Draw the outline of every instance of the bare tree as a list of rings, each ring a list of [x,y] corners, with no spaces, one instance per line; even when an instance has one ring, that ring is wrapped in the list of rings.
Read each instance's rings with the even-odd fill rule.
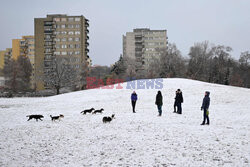
[[[150,65],[150,70],[149,68],[150,73],[150,77],[163,77],[161,78],[168,77],[184,77],[185,71],[185,66],[184,59],[181,55],[180,51],[177,48],[175,44],[168,43],[168,48],[164,49],[158,49],[158,53],[160,54],[159,58],[152,58],[152,62]]]
[[[52,60],[52,64],[53,68],[48,69],[50,70],[45,71],[44,78],[45,85],[53,89],[56,89],[56,93],[59,94],[60,94],[60,89],[64,87],[71,87],[75,85],[77,81],[77,72],[72,66],[69,62],[69,58],[64,58],[56,57],[56,58]]]
[[[206,41],[199,43],[195,43],[190,49],[189,55],[190,57],[187,72],[188,76],[192,78],[193,79],[207,80],[208,74],[208,70],[210,65],[209,62],[213,54],[213,50],[208,41]]]
[[[239,66],[237,70],[238,73],[240,78],[243,80],[243,84],[241,84],[245,87],[248,87],[249,89],[250,85],[250,76],[249,78],[250,74],[250,52],[248,51],[241,53],[239,61]]]

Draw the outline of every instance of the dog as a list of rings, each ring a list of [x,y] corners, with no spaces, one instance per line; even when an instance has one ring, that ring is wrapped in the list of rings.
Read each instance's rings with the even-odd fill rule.
[[[88,109],[81,112],[81,113],[85,115],[86,113],[90,113],[95,109],[93,108],[89,109]]]
[[[28,115],[25,117],[29,117],[30,118],[26,121],[28,121],[34,118],[34,120],[35,118],[37,122],[38,120],[38,119],[42,121],[44,120],[40,119],[45,117],[42,115]]]
[[[64,115],[60,114],[59,116],[54,116],[50,115],[52,121],[59,120],[60,122],[60,118],[64,118]]]
[[[111,117],[103,117],[103,121],[102,119],[103,123],[105,123],[109,122],[109,123],[114,119],[115,113],[114,115],[113,113]]]
[[[104,109],[102,107],[100,110],[96,110],[91,114],[102,113],[103,110],[104,112]]]

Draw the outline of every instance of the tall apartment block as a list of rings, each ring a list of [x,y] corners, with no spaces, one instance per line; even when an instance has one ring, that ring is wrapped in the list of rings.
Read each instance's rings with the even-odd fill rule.
[[[151,30],[147,28],[142,28],[140,29],[134,29],[133,32],[127,32],[126,35],[123,35],[123,56],[131,58],[136,60],[137,64],[137,70],[141,70],[148,69],[150,63],[154,60],[153,57],[157,58],[160,55],[156,48],[162,49],[160,48],[167,48],[167,30]]]
[[[69,63],[76,71],[78,76],[80,76],[82,71],[85,67],[88,68],[88,62],[90,62],[88,54],[89,51],[88,48],[89,43],[88,42],[89,37],[88,36],[89,31],[88,29],[89,25],[88,20],[83,16],[70,16],[58,14],[53,15],[49,15],[45,18],[34,18],[35,25],[34,30],[35,28],[35,66],[36,88],[38,90],[42,90],[48,88],[41,78],[45,75],[47,71],[52,68],[52,60],[58,56],[62,57],[66,57],[70,59]],[[80,87],[83,85],[77,85]]]
[[[12,59],[12,48],[8,48],[5,50],[0,51],[0,70],[3,70],[4,66],[8,59],[9,60],[11,57]]]
[[[5,52],[7,51],[0,51],[0,70],[2,71],[4,67],[5,59]]]
[[[35,88],[35,77],[34,79],[35,71],[35,48],[34,44],[35,44],[34,40],[34,36],[30,35],[31,36],[22,36],[22,39],[13,39],[12,42],[12,58],[15,60],[17,60],[19,56],[27,56],[29,59],[32,66],[31,84],[31,88]]]

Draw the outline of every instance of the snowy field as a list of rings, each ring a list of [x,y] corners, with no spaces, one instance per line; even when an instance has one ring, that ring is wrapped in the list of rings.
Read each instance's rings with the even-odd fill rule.
[[[42,98],[26,98],[0,99],[0,167],[7,167],[59,167],[70,166],[75,167],[88,166],[126,166],[133,167],[140,166],[144,167],[159,166],[203,166],[229,166],[238,167],[250,166],[250,89],[219,85],[184,79],[164,79],[164,86],[162,90],[163,98],[163,112],[162,117],[158,117],[157,108],[155,104],[156,89],[142,90],[136,90],[139,98],[136,105],[136,114],[132,113],[130,98],[132,90],[124,89],[118,89],[107,90],[95,89]],[[202,119],[201,103],[206,90],[211,91],[210,126],[200,126]],[[173,107],[175,92],[179,87],[183,91],[184,101],[182,115],[173,114]],[[80,115],[81,110],[92,107],[96,109],[104,108],[104,114],[94,114]],[[27,120],[26,115],[39,114],[45,115],[43,121]],[[102,124],[102,116],[109,116],[114,113],[116,118],[110,123]],[[62,113],[65,117],[61,122],[52,122],[49,115],[58,115]],[[126,83],[121,84],[126,88]]]

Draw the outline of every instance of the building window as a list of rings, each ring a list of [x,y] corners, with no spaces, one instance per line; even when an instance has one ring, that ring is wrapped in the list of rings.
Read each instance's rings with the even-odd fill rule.
[[[66,28],[65,24],[64,24],[60,26],[62,27],[60,28]]]
[[[60,52],[54,52],[54,55],[60,55]]]
[[[59,31],[55,31],[54,33],[55,35],[59,35],[61,33]]]
[[[68,18],[69,23],[70,22],[74,21],[74,18]]]
[[[70,24],[69,23],[68,28],[74,28],[74,25]]]
[[[75,41],[80,41],[80,38],[75,38]]]
[[[80,44],[75,44],[75,48],[80,48]]]
[[[67,41],[67,38],[62,38],[61,41],[63,42]]]
[[[49,35],[45,35],[45,39],[51,39],[51,36]]]
[[[68,55],[73,55],[74,53],[75,52],[72,51],[68,52]]]
[[[60,38],[55,38],[56,43],[57,42],[60,42]]]
[[[75,20],[76,21],[80,21],[81,20],[80,17],[76,17]]]
[[[65,49],[66,47],[67,49],[67,45],[62,45],[61,48]]]
[[[80,26],[81,25],[77,24],[76,23],[75,28],[80,28]]]
[[[55,23],[56,22],[60,22],[60,18],[54,18]]]
[[[75,45],[71,44],[70,43],[69,48],[74,48],[74,46]]]
[[[61,22],[62,21],[66,22],[68,20],[65,18],[61,18]]]
[[[45,26],[44,31],[51,31],[51,28],[50,27],[46,27]]]
[[[45,42],[45,44],[46,46],[51,45],[52,45],[52,42]]]
[[[73,35],[75,33],[73,31],[69,31],[68,33],[69,35]]]
[[[51,59],[51,55],[45,55],[45,59]],[[34,67],[34,64],[33,65]]]
[[[68,33],[66,31],[62,31],[61,34],[66,35]]]
[[[75,55],[80,55],[80,51],[75,51]]]
[[[50,48],[46,48],[45,51],[47,53],[51,51],[51,49]]]
[[[73,41],[73,38],[68,38],[68,41]]]
[[[62,55],[67,55],[67,52],[61,52]]]
[[[75,35],[79,35],[80,33],[80,31],[75,31]]]
[[[60,45],[55,45],[56,49],[59,49],[60,47]]]

